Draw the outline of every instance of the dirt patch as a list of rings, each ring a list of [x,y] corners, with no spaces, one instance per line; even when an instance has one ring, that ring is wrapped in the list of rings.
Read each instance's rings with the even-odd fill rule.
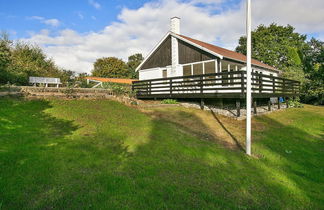
[[[224,146],[231,149],[238,149],[244,151],[245,145],[245,120],[239,120],[218,114],[211,110],[207,111],[199,110],[191,108],[186,108],[179,106],[177,107],[163,107],[141,108],[140,110],[145,113],[149,115],[153,118],[163,120],[172,124],[178,128],[180,132],[184,132],[197,137],[203,140],[212,141],[219,143]],[[265,129],[264,124],[253,119],[252,124],[254,131],[261,131]]]

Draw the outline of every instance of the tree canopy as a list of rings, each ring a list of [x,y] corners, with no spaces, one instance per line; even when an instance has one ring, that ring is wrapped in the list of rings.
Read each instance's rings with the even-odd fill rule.
[[[52,77],[60,77],[62,82],[65,82],[71,74],[71,71],[67,71],[59,68],[55,64],[53,60],[48,58],[41,48],[35,45],[30,44],[21,42],[13,43],[8,37],[5,33],[0,36],[0,84],[8,83],[20,85],[27,85],[29,76]]]
[[[306,38],[306,35],[302,35],[294,31],[294,27],[289,25],[285,26],[280,26],[274,23],[273,23],[268,26],[263,25],[259,25],[257,29],[252,32],[252,57],[265,63],[275,67],[282,70],[291,67],[301,67],[303,58],[302,55],[302,51],[306,46],[305,42]],[[242,36],[239,40],[239,44],[236,48],[236,51],[242,53],[246,55],[246,37]]]
[[[97,59],[94,64],[94,67],[92,71],[92,75],[95,76],[100,77],[121,78],[138,78],[137,72],[135,72],[135,70],[139,64],[144,60],[143,56],[139,52],[128,57],[128,59],[127,63],[126,63],[121,59],[114,57],[105,57]]]
[[[128,60],[127,64],[129,72],[129,77],[132,78],[138,78],[138,73],[135,71],[136,69],[144,59],[142,55],[143,54],[137,53],[135,54],[134,54],[128,57]]]
[[[96,60],[94,64],[94,68],[92,71],[92,75],[95,76],[100,77],[119,78],[126,78],[128,75],[128,69],[126,63],[122,60],[115,57],[103,57],[105,58],[100,58]]]
[[[307,47],[304,51],[304,63],[303,61],[304,67],[305,77],[307,81],[304,85],[304,90],[301,96],[303,100],[303,102],[317,104],[324,104],[324,42],[313,38],[307,43]]]
[[[261,25],[257,27],[257,29],[252,32],[252,57],[265,63],[282,70],[282,76],[292,79],[302,81],[302,98],[303,102],[318,104],[324,104],[324,87],[323,83],[324,79],[324,46],[323,42],[314,38],[307,42],[306,40],[307,36],[297,33],[293,27],[289,25],[285,26],[280,26],[274,23],[267,26]],[[239,44],[236,49],[236,51],[241,53],[246,54],[246,37],[242,36],[239,40]]]
[[[11,50],[10,50],[12,43],[8,38],[7,34],[3,33],[1,36],[0,43],[0,84],[6,83],[11,77],[9,72],[8,71],[8,66],[10,65],[11,57]]]

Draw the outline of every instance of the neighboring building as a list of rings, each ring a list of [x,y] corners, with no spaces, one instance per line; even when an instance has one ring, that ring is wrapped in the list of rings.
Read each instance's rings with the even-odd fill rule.
[[[113,78],[109,78],[95,77],[87,76],[89,77],[85,77],[85,80],[86,78],[88,85],[90,81],[93,82],[98,83],[93,87],[96,87],[100,85],[101,87],[102,83],[108,82],[111,83],[128,84],[130,85],[135,81],[139,81],[135,79]]]
[[[171,20],[171,29],[138,67],[136,70],[139,71],[139,80],[173,77],[178,76],[184,76],[205,74],[225,72],[245,70],[246,56],[242,54],[203,42],[180,34],[180,18],[174,16]],[[273,67],[256,60],[252,59],[252,68],[254,72],[261,72],[266,75],[278,76],[280,71]]]

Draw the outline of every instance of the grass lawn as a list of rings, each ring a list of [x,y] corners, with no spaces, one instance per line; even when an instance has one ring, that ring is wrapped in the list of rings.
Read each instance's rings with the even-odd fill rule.
[[[113,101],[70,100],[30,101],[18,99],[2,98],[0,102],[0,209],[50,209],[54,208],[67,209],[207,209],[215,208],[238,209],[324,209],[324,107],[307,106],[301,109],[289,109],[253,118],[253,157],[247,157],[244,153],[244,121],[237,121],[208,112],[178,107],[157,108],[138,110]]]

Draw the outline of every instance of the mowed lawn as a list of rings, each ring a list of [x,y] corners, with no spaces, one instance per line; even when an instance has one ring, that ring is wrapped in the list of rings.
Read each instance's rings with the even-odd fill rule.
[[[104,100],[93,101],[89,100],[29,100],[2,98],[0,102],[0,209],[183,209],[210,209],[214,208],[237,209],[324,209],[324,107],[306,106],[304,108],[284,110],[253,118],[253,157],[247,157],[244,153],[244,121],[237,121],[208,112],[178,107],[171,107],[140,110],[112,101]]]

